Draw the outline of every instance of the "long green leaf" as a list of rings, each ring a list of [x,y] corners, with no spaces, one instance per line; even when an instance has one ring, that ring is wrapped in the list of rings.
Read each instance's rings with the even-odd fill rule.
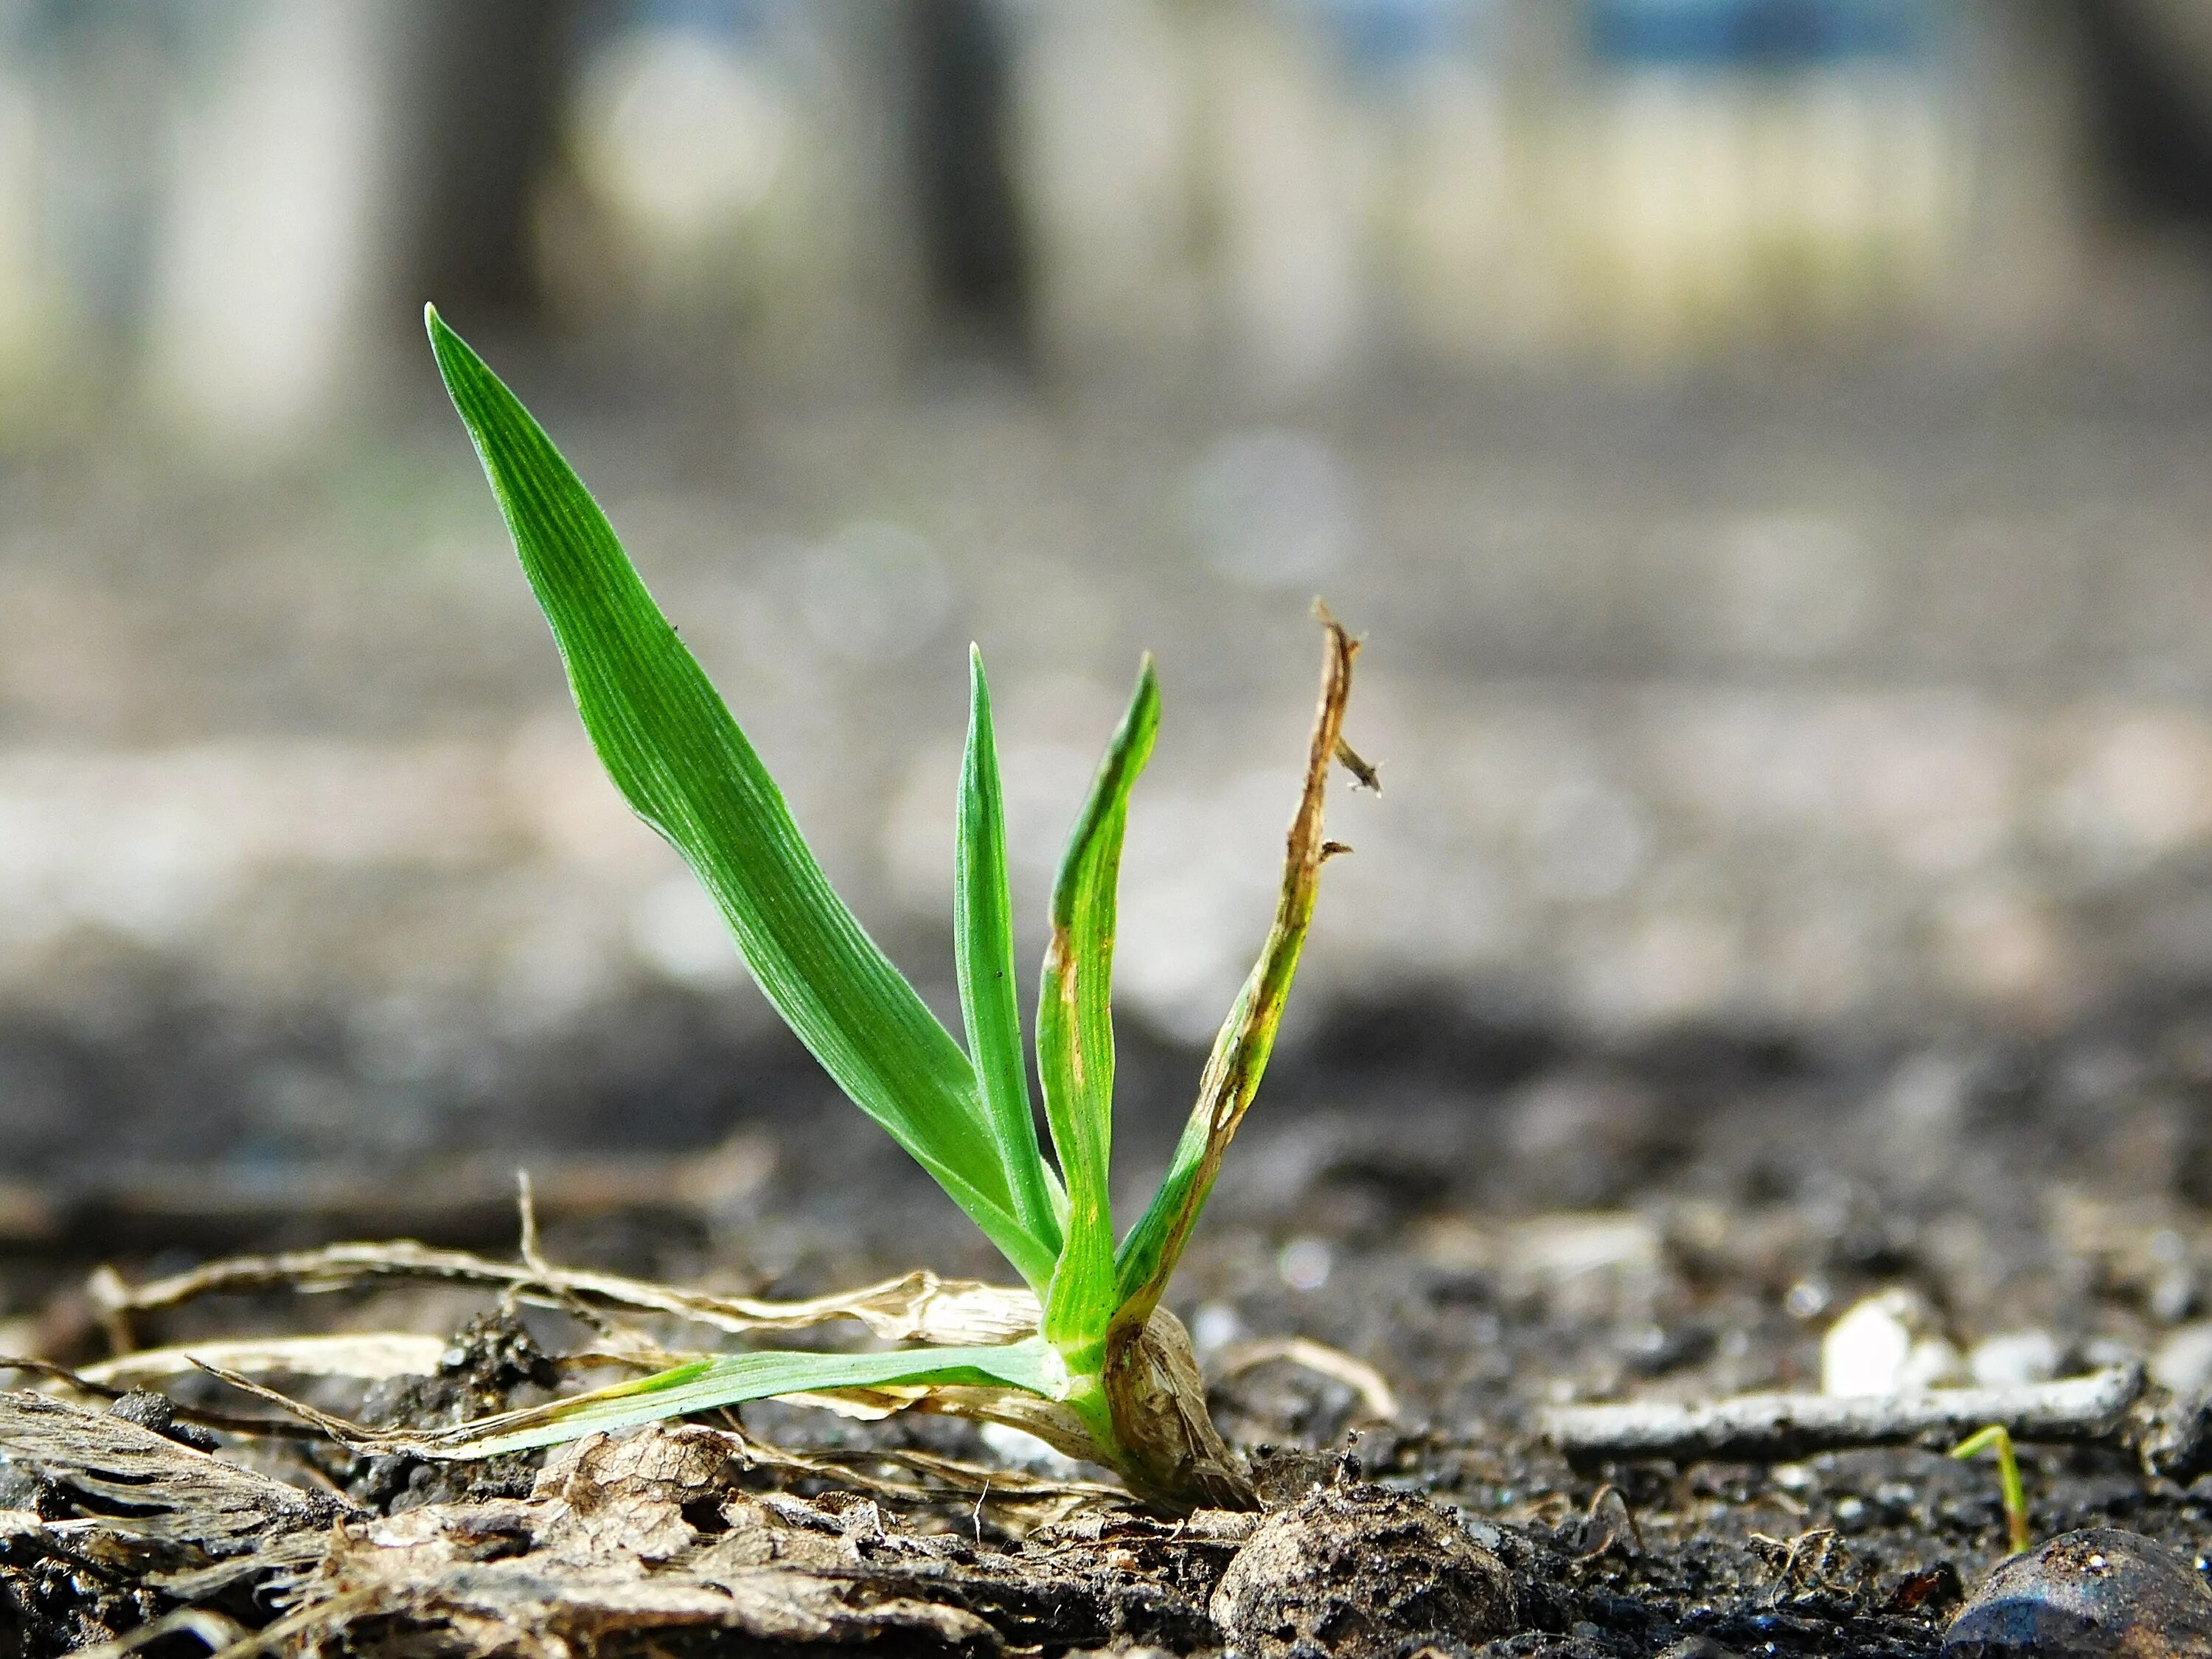
[[[1107,750],[1057,872],[1051,906],[1051,930],[1040,994],[1037,1042],[1048,1119],[1067,1188],[1068,1217],[1060,1260],[1045,1298],[1043,1332],[1079,1370],[1087,1366],[1107,1333],[1116,1300],[1113,1235],[1109,1193],[1115,1051],[1110,1011],[1111,970],[1115,934],[1118,873],[1130,791],[1152,750],[1160,714],[1157,681],[1149,655],[1142,665],[1130,704]]]
[[[1067,1372],[1055,1349],[1035,1337],[1002,1346],[939,1347],[872,1353],[766,1351],[700,1359],[646,1377],[548,1404],[489,1417],[421,1443],[420,1449],[444,1458],[477,1458],[568,1443],[595,1432],[612,1432],[697,1413],[784,1395],[839,1389],[927,1384],[1012,1387],[1050,1398],[1064,1389]]]
[[[597,504],[530,414],[461,339],[431,311],[425,320],[446,386],[473,439],[530,581],[556,637],[582,720],[610,775],[635,811],[677,848],[718,903],[750,970],[778,1011],[853,1100],[884,1127],[979,1225],[1033,1287],[1048,1283],[1056,1252],[1017,1214],[1011,1180],[966,1056],[834,893],[771,779],[711,684],[647,591]]]
[[[1013,933],[1000,783],[988,684],[979,648],[971,646],[971,714],[960,787],[955,912],[956,962],[969,1050],[999,1146],[1000,1162],[1010,1174],[1015,1213],[1030,1234],[1059,1248],[1066,1200],[1042,1159],[1035,1125],[1014,978]]]
[[[1334,622],[1325,620],[1328,644],[1303,793],[1287,837],[1285,861],[1274,920],[1255,967],[1221,1029],[1201,1080],[1199,1096],[1163,1184],[1117,1252],[1115,1325],[1141,1323],[1155,1308],[1210,1192],[1226,1148],[1260,1086],[1312,915],[1322,866],[1339,848],[1323,837],[1322,811],[1328,767],[1338,752],[1357,646]]]

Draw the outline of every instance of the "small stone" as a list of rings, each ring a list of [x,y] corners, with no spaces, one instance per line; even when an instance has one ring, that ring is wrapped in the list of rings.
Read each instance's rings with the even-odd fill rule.
[[[2212,1389],[2212,1321],[2199,1321],[2179,1326],[2166,1335],[2149,1360],[2148,1370],[2151,1381],[2177,1395],[2197,1395]]]
[[[1998,1565],[1970,1597],[1946,1633],[1942,1651],[1948,1659],[2002,1659],[2012,1655],[2045,1659],[2100,1659],[2103,1656],[2128,1656],[2128,1659],[2203,1658],[2212,1655],[2212,1596],[2190,1556],[2143,1535],[2114,1528],[2087,1528],[2063,1534]]]
[[[1431,1637],[1474,1647],[1513,1628],[1516,1599],[1510,1574],[1497,1556],[1474,1541],[1455,1519],[1431,1503],[1373,1485],[1332,1486],[1267,1518],[1231,1561],[1208,1608],[1228,1644],[1255,1659],[1279,1659],[1317,1649],[1336,1659],[1386,1659]]]
[[[2154,1318],[2168,1324],[2185,1319],[2192,1312],[2199,1310],[2199,1289],[2194,1274],[2185,1267],[2172,1267],[2161,1271],[2154,1279],[2146,1299],[2147,1308]]]
[[[1966,1368],[1954,1346],[1940,1332],[1936,1313],[1925,1297],[1907,1287],[1896,1286],[1865,1297],[1841,1316],[1825,1335],[1821,1347],[1822,1393],[1833,1396],[1872,1396],[1916,1392],[1962,1380]]]
[[[1917,1340],[1908,1354],[1906,1364],[1898,1382],[1898,1393],[1915,1393],[1932,1389],[1957,1386],[1969,1380],[1965,1358],[1949,1339],[1938,1335]]]
[[[2185,1486],[2212,1470],[2212,1393],[2175,1394],[2153,1401],[2141,1417],[2141,1437],[2137,1448],[2146,1468],[2152,1473]]]
[[[2090,1337],[2080,1345],[2078,1355],[2080,1364],[2084,1370],[2094,1370],[2139,1363],[2143,1357],[2136,1346],[2121,1340],[2107,1337]]]
[[[986,1423],[980,1426],[980,1437],[1000,1459],[1018,1468],[1030,1469],[1053,1480],[1071,1480],[1080,1478],[1082,1467],[1077,1462],[1032,1433],[1005,1424]]]
[[[178,1419],[173,1402],[157,1392],[134,1389],[112,1401],[107,1413],[148,1429],[159,1435],[198,1450],[213,1452],[219,1443],[215,1435],[200,1426]]]
[[[2059,1375],[2064,1357],[2060,1343],[2051,1333],[2039,1328],[1994,1334],[1976,1344],[1967,1355],[1966,1364],[1974,1383],[1983,1387],[2008,1387],[2050,1382]]]
[[[30,1469],[0,1458],[0,1514],[19,1513],[47,1514],[53,1506],[54,1493],[50,1485]]]

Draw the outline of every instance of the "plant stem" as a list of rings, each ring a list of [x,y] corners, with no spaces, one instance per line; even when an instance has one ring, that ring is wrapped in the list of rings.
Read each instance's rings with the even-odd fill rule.
[[[2002,1424],[1988,1425],[1951,1449],[1950,1456],[1966,1461],[1990,1449],[1994,1450],[1997,1464],[2002,1500],[2007,1526],[2009,1553],[2014,1555],[2024,1553],[2031,1546],[2029,1522],[2023,1486],[2012,1436]]]
[[[1100,1383],[1109,1420],[1101,1441],[1118,1454],[1114,1466],[1138,1495],[1160,1509],[1180,1513],[1200,1508],[1248,1510],[1258,1507],[1257,1496],[1248,1477],[1218,1433],[1208,1412],[1204,1386],[1185,1328],[1170,1311],[1157,1308],[1143,1324],[1117,1326],[1110,1337]]]

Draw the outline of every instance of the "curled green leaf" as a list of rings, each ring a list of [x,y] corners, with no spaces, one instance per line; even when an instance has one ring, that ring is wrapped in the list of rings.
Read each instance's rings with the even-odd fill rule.
[[[988,689],[979,648],[970,647],[971,714],[961,781],[955,907],[956,964],[969,1053],[1003,1164],[1012,1179],[1013,1207],[1024,1227],[1057,1251],[1060,1248],[1066,1200],[1042,1159],[1036,1131],[1016,990],[1012,922],[1001,792]]]
[[[1068,1216],[1063,1251],[1045,1299],[1044,1334],[1076,1358],[1101,1346],[1115,1310],[1113,1230],[1109,1193],[1115,1053],[1110,1005],[1119,868],[1130,791],[1152,752],[1159,720],[1159,697],[1150,656],[1144,659],[1128,708],[1106,751],[1062,858],[1052,895],[1050,937],[1040,992],[1037,1042],[1048,1120],[1067,1188]]]

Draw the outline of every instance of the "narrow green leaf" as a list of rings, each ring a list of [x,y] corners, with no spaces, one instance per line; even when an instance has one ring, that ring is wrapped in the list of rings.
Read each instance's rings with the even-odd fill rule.
[[[979,648],[971,646],[971,714],[960,789],[955,911],[956,960],[969,1051],[997,1141],[1000,1163],[1011,1176],[1014,1211],[1028,1232],[1059,1249],[1066,1200],[1042,1157],[1035,1125],[1014,978],[1013,936],[1002,798],[988,689]]]
[[[766,1351],[699,1359],[654,1375],[551,1403],[489,1417],[421,1443],[421,1449],[447,1458],[477,1458],[562,1443],[597,1432],[609,1432],[772,1397],[839,1389],[902,1385],[1006,1386],[1053,1398],[1065,1386],[1066,1371],[1056,1351],[1039,1338],[1001,1346],[936,1347],[873,1353]]]
[[[1356,645],[1335,623],[1325,619],[1328,643],[1303,793],[1288,835],[1285,865],[1276,914],[1257,962],[1220,1030],[1200,1082],[1200,1094],[1162,1186],[1117,1252],[1115,1325],[1141,1323],[1156,1306],[1211,1190],[1225,1151],[1261,1084],[1312,916],[1322,865],[1336,848],[1322,836],[1322,810],[1328,771],[1340,744]]]
[[[1045,1300],[1043,1334],[1083,1369],[1106,1335],[1116,1298],[1109,1189],[1115,1052],[1110,1012],[1111,969],[1115,935],[1118,872],[1130,791],[1152,750],[1160,713],[1157,681],[1149,655],[1142,665],[1130,704],[1108,749],[1060,865],[1051,902],[1051,933],[1040,993],[1037,1043],[1048,1124],[1066,1184],[1068,1209],[1065,1243]]]
[[[771,779],[711,684],[647,591],[597,504],[523,405],[433,311],[425,320],[447,389],[471,434],[530,581],[556,637],[582,720],[609,775],[635,811],[677,848],[718,903],[750,969],[773,1004],[849,1097],[899,1141],[979,1225],[1033,1287],[1048,1283],[1056,1251],[1016,1213],[1011,1180],[967,1057],[834,893]]]

